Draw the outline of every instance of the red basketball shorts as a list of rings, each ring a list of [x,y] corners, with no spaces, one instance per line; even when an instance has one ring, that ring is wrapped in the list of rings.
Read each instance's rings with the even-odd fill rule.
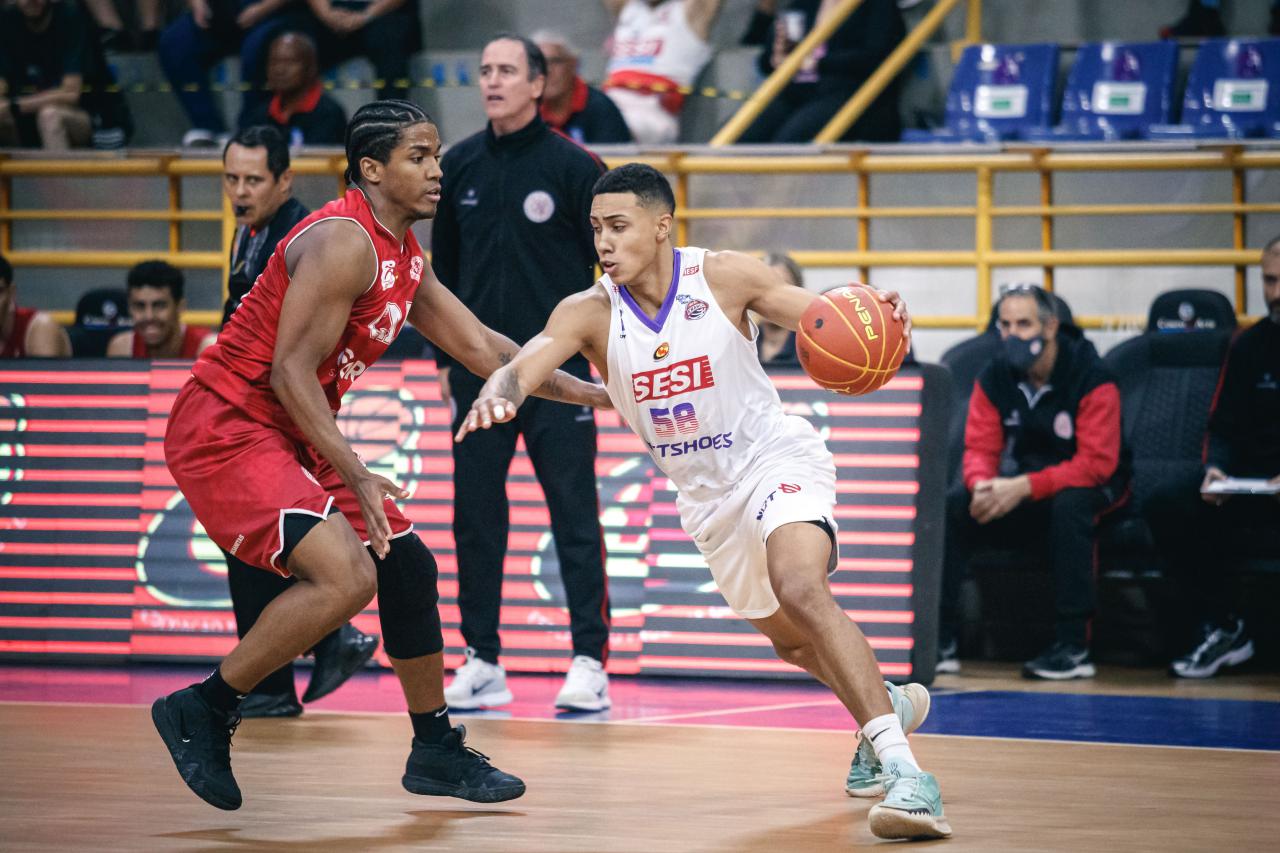
[[[331,465],[309,446],[298,442],[274,428],[256,422],[196,380],[190,378],[178,394],[169,417],[164,444],[167,466],[199,521],[215,544],[244,562],[288,576],[289,572],[279,557],[284,547],[284,520],[293,512],[325,519],[332,511],[342,512],[363,542],[368,543],[367,529],[356,498]],[[390,498],[383,504],[393,537],[409,533],[413,527]]]

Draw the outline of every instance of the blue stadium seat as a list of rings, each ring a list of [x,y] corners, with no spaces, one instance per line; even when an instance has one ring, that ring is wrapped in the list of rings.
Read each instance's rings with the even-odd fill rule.
[[[966,48],[956,68],[947,97],[944,128],[928,131],[907,129],[902,136],[903,142],[956,142],[965,141],[992,142],[1021,139],[1028,128],[1047,128],[1051,121],[1058,61],[1058,46],[1053,44],[1011,45],[982,44]]]
[[[1280,136],[1280,39],[1219,39],[1205,42],[1199,50],[1189,75],[1183,101],[1181,124],[1152,126],[1147,134],[1150,139],[1232,138]]]
[[[1148,43],[1105,42],[1085,45],[1080,48],[1068,76],[1062,102],[1061,124],[1049,130],[1029,128],[1022,138],[1030,141],[1082,141],[1142,138],[1148,126],[1169,123],[1178,59],[1177,43],[1171,41]]]
[[[105,356],[110,339],[119,333],[132,328],[132,322],[128,309],[128,298],[125,289],[103,288],[89,291],[82,295],[77,303],[74,324],[67,329],[72,346],[72,356],[78,358],[100,358]]]

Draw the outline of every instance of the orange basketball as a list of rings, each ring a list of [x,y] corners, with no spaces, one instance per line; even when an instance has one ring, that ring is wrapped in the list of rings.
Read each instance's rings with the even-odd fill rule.
[[[807,373],[820,386],[842,394],[861,395],[878,389],[895,376],[905,356],[907,347],[903,324],[893,317],[892,305],[879,301],[873,289],[860,283],[827,291],[811,303],[802,316],[797,336],[797,350],[800,362]]]

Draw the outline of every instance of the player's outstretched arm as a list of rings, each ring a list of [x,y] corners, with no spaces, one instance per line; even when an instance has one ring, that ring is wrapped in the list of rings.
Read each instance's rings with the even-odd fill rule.
[[[477,376],[490,377],[494,372],[514,359],[521,348],[508,338],[482,324],[460,300],[437,280],[428,267],[410,310],[409,321],[426,337]],[[602,386],[582,380],[556,368],[570,356],[565,356],[548,370],[541,381],[527,393],[551,400],[596,408],[611,408],[612,404]]]
[[[592,290],[563,299],[552,313],[544,330],[529,341],[510,362],[494,372],[485,383],[455,436],[455,441],[461,441],[468,433],[510,420],[530,393],[555,372],[558,366],[574,355],[588,348],[591,330],[601,321],[607,325],[608,315],[594,299]]]
[[[333,467],[356,496],[369,533],[371,547],[380,558],[387,555],[391,532],[383,507],[384,495],[402,499],[409,494],[399,485],[367,470],[339,431],[316,372],[332,351],[350,317],[353,302],[368,289],[378,266],[373,248],[361,227],[349,221],[337,220],[320,222],[291,243],[286,255],[291,280],[282,304],[271,373],[271,387],[306,439]]]
[[[705,265],[707,278],[713,282],[727,281],[735,283],[734,293],[741,301],[743,309],[753,311],[768,321],[793,331],[797,330],[803,313],[818,295],[784,281],[775,271],[759,259],[736,252],[708,253]],[[896,291],[873,290],[880,300],[894,306],[894,317],[903,323],[908,345],[910,340],[911,322],[905,302]]]

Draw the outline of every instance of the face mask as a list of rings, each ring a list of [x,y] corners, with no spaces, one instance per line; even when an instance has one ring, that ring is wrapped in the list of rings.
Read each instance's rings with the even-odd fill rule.
[[[1012,335],[1003,340],[1003,350],[1005,358],[1015,373],[1022,375],[1026,373],[1043,351],[1045,342],[1043,337],[1039,336],[1029,339],[1022,339]]]

